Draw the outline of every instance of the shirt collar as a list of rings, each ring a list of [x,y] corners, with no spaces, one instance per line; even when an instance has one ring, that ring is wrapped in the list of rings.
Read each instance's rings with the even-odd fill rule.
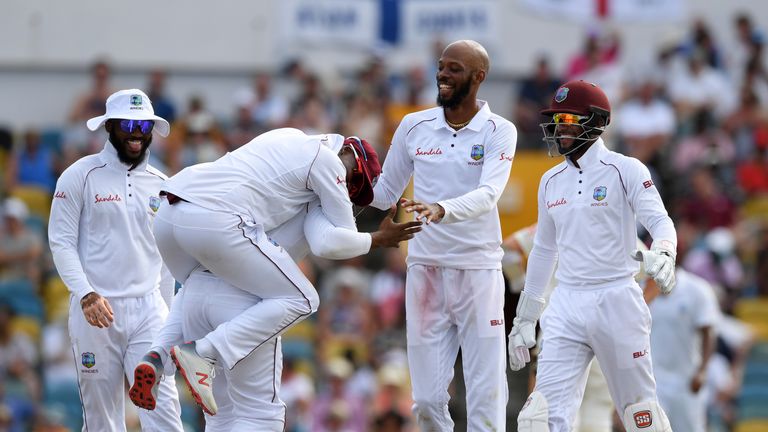
[[[116,150],[110,141],[107,140],[103,149],[100,153],[101,158],[107,163],[119,169],[127,171],[131,168],[129,165],[125,164],[119,160]],[[149,150],[147,150],[143,159],[132,171],[143,171],[147,166],[149,158]]]
[[[487,101],[477,99],[477,102],[480,108],[470,122],[465,128],[478,132],[483,128],[491,116],[491,112]],[[435,122],[434,129],[446,128],[455,131],[455,130],[447,124],[444,113],[444,110],[440,109],[442,116],[437,117],[441,121]]]
[[[603,157],[608,151],[604,144],[602,138],[598,138],[583,155],[577,161],[579,167],[583,169],[588,168],[597,164],[598,164]],[[570,159],[566,157],[566,160],[568,164],[575,167]]]

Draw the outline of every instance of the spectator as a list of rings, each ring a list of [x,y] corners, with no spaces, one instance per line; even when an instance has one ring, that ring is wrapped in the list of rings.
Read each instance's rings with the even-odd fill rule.
[[[175,173],[186,167],[203,162],[210,162],[222,156],[226,151],[226,146],[215,118],[212,113],[207,110],[203,99],[199,96],[190,97],[187,113],[176,122],[167,143],[167,163],[169,170]]]
[[[733,90],[722,74],[707,63],[706,51],[695,51],[689,54],[687,61],[687,67],[672,77],[668,89],[669,95],[680,121],[687,122],[695,113],[707,108],[716,114],[716,118],[721,118],[730,113],[735,107],[736,101]]]
[[[730,226],[735,222],[736,212],[736,207],[733,199],[730,195],[723,192],[710,167],[696,167],[690,174],[688,187],[684,195],[677,200],[678,208],[677,214],[681,219],[694,225],[700,230],[705,231],[717,227],[725,227]]]
[[[41,258],[43,254],[43,239],[40,234],[33,231],[24,224],[28,216],[27,206],[20,199],[11,197],[4,200],[2,208],[3,222],[0,234],[0,281],[21,280],[30,280],[36,287],[41,279]]]
[[[166,93],[166,81],[167,75],[165,70],[161,69],[155,69],[149,72],[149,79],[147,95],[152,100],[156,115],[166,119],[170,124],[176,121],[176,107],[174,102]]]
[[[519,136],[518,145],[526,149],[540,149],[541,129],[539,125],[541,120],[540,109],[548,104],[560,84],[560,80],[552,74],[549,59],[545,56],[540,56],[536,62],[536,67],[533,75],[523,79],[520,85],[517,101],[514,112],[514,123],[518,130]]]
[[[286,421],[285,432],[311,432],[311,410],[313,403],[315,394],[312,379],[304,372],[297,368],[297,362],[292,357],[284,357],[282,373],[282,381],[280,389],[280,399],[286,404]]]
[[[744,192],[748,198],[768,197],[768,128],[764,127],[754,131],[754,142],[755,144],[753,152],[749,159],[738,164],[737,171],[737,177],[739,186]]]
[[[624,142],[628,155],[634,157],[647,164],[651,163],[664,149],[675,132],[676,123],[674,111],[668,102],[658,96],[658,87],[649,77],[641,80],[635,89],[631,98],[621,105],[617,111],[615,120],[620,135]]]
[[[29,129],[24,133],[20,149],[9,161],[6,184],[9,191],[16,186],[32,186],[37,187],[52,195],[55,185],[57,176],[62,168],[59,163],[60,159],[53,149],[42,146],[40,134],[36,129]]]
[[[694,167],[701,166],[719,167],[725,170],[732,166],[736,156],[735,144],[726,132],[717,126],[716,120],[710,109],[702,109],[693,115],[693,129],[692,134],[684,137],[678,144],[674,151],[673,158],[673,163],[676,175],[684,175],[691,171]]]
[[[341,357],[330,358],[326,363],[325,371],[327,380],[326,386],[319,391],[313,406],[313,432],[334,432],[342,430],[352,432],[365,432],[368,421],[368,412],[362,399],[349,394],[346,390],[346,384],[353,372],[353,367],[348,361]]]

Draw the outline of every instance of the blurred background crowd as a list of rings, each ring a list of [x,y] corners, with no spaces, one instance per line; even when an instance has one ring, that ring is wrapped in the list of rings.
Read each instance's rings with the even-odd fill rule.
[[[585,30],[582,47],[560,69],[544,54],[533,61],[528,75],[495,80],[492,89],[508,91],[510,112],[496,112],[512,120],[518,129],[518,154],[544,154],[538,111],[547,104],[561,81],[579,78],[599,84],[610,97],[614,113],[604,141],[613,149],[642,160],[649,168],[679,231],[678,265],[710,282],[720,303],[721,317],[717,326],[717,352],[710,362],[706,387],[710,431],[768,431],[768,73],[765,49],[768,33],[745,13],[731,17],[735,44],[713,31],[705,20],[693,20],[678,37],[647,48],[656,53],[652,68],[627,70],[620,29]],[[107,135],[87,132],[85,120],[104,113],[105,98],[118,88],[113,84],[114,64],[98,58],[90,68],[90,82],[57,124],[19,129],[0,125],[0,198],[2,202],[0,234],[0,431],[42,431],[79,430],[82,421],[73,356],[67,333],[68,291],[57,275],[46,243],[48,214],[57,176],[76,159],[101,150]],[[405,336],[404,299],[405,251],[392,249],[343,262],[308,259],[300,264],[321,293],[321,310],[282,337],[285,362],[281,395],[289,410],[287,432],[413,431]],[[433,57],[407,68],[392,69],[384,56],[372,55],[356,72],[329,79],[314,72],[312,64],[299,56],[270,71],[254,73],[251,84],[231,94],[229,114],[213,113],[202,95],[179,101],[166,90],[174,75],[160,68],[146,69],[143,80],[133,84],[147,92],[158,115],[172,122],[171,134],[166,140],[156,135],[150,148],[152,162],[169,176],[192,164],[214,160],[267,130],[290,125],[310,133],[331,132],[364,137],[374,144],[383,161],[395,128],[404,114],[434,105],[436,58],[447,40],[435,40]],[[510,377],[509,431],[526,395],[526,371]],[[200,412],[181,387],[187,430],[202,430]],[[459,365],[451,409],[460,429],[464,412]],[[357,217],[361,231],[373,231],[384,214],[371,208]],[[134,407],[128,402],[130,429],[139,430]],[[525,225],[504,225],[505,237]],[[538,176],[524,187],[536,188]]]

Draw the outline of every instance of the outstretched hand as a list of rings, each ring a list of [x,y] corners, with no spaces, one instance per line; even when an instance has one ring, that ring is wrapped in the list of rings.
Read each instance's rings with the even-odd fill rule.
[[[440,205],[436,203],[428,204],[420,202],[416,200],[401,198],[400,204],[404,210],[408,213],[416,212],[416,220],[423,220],[427,225],[433,222],[437,223],[441,221],[445,214],[444,208]]]
[[[392,205],[386,216],[381,222],[378,230],[371,233],[372,241],[371,248],[380,247],[397,247],[400,242],[412,239],[417,232],[421,231],[422,221],[412,221],[401,223],[395,222],[394,219],[398,207]]]

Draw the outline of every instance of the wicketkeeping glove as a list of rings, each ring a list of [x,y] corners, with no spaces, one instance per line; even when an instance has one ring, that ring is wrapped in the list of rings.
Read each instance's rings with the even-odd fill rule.
[[[535,346],[536,342],[535,331],[536,324],[545,306],[545,299],[529,296],[524,290],[521,294],[518,304],[512,328],[508,337],[508,348],[510,367],[513,371],[517,371],[523,368],[530,360],[530,354],[529,349]]]
[[[654,241],[649,251],[635,250],[631,255],[633,259],[644,263],[646,273],[657,283],[662,293],[666,294],[670,292],[674,289],[676,283],[675,274],[675,262],[676,254],[674,245],[668,241]]]

